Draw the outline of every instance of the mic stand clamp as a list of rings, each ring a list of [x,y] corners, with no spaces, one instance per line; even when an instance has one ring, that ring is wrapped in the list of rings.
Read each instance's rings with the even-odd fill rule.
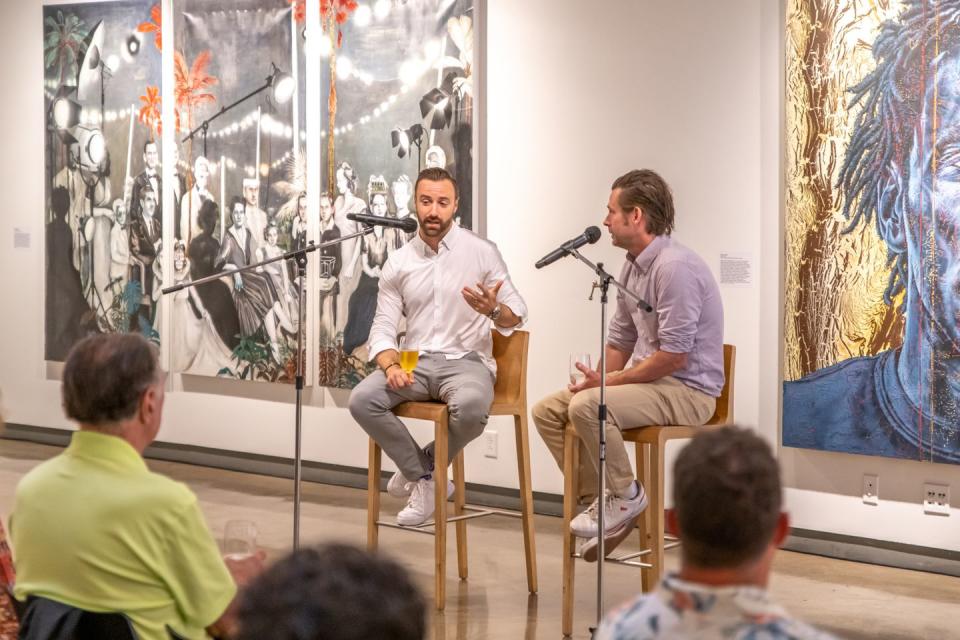
[[[300,539],[300,523],[302,460],[302,394],[304,386],[304,343],[303,334],[305,322],[305,300],[306,271],[308,254],[317,250],[336,245],[346,240],[369,234],[374,230],[372,226],[353,233],[318,245],[312,242],[305,247],[289,251],[283,254],[259,262],[213,274],[197,280],[188,281],[162,289],[164,295],[217,280],[228,276],[253,270],[278,261],[294,260],[297,268],[298,280],[298,305],[297,346],[295,384],[295,427],[293,549],[298,550]]]
[[[621,284],[610,274],[603,269],[603,263],[593,264],[575,249],[569,249],[569,254],[574,256],[597,274],[599,281],[593,283],[590,296],[591,301],[595,290],[599,287],[601,294],[600,302],[601,312],[601,339],[599,368],[600,372],[600,394],[598,410],[598,445],[598,511],[597,515],[598,531],[597,549],[598,553],[597,572],[597,605],[596,624],[598,628],[604,612],[603,582],[605,559],[605,531],[604,527],[606,500],[606,425],[607,421],[606,388],[607,370],[606,366],[607,314],[608,292],[611,284],[627,297],[633,300],[642,309],[648,312],[652,311],[652,307]]]

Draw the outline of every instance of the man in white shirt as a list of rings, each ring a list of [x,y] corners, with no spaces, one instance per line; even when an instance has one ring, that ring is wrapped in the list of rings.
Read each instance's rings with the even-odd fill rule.
[[[370,351],[380,370],[370,375],[352,391],[349,410],[357,422],[400,468],[387,485],[389,494],[399,497],[409,496],[408,504],[397,516],[398,525],[419,526],[431,516],[434,508],[433,443],[421,448],[391,409],[404,401],[443,400],[449,407],[449,460],[439,461],[446,466],[468,442],[482,434],[492,401],[496,367],[492,354],[491,325],[506,336],[526,321],[527,307],[512,283],[496,245],[453,223],[459,203],[456,180],[444,169],[429,168],[419,174],[414,190],[419,232],[413,240],[389,256],[380,276],[377,311],[370,334]],[[419,360],[412,374],[401,369],[397,337],[402,315],[406,320],[405,346],[419,351]]]
[[[256,178],[243,178],[242,188],[246,209],[246,225],[251,234],[252,248],[252,253],[255,254],[259,248],[267,244],[264,234],[268,223],[268,216],[259,206],[259,197],[260,183]]]
[[[202,230],[199,226],[198,221],[200,208],[205,200],[214,200],[213,195],[207,190],[210,173],[210,163],[204,156],[199,156],[195,159],[193,176],[194,183],[191,189],[182,196],[180,211],[180,226],[181,238],[188,247],[192,239],[202,235]],[[218,236],[223,234],[219,221],[213,235]]]

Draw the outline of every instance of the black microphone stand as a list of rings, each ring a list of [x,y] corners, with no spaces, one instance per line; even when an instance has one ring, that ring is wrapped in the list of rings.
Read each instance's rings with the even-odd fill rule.
[[[303,336],[305,321],[304,291],[306,278],[307,256],[314,251],[339,244],[344,241],[372,233],[374,226],[365,226],[359,231],[318,245],[312,242],[300,249],[295,249],[275,257],[241,267],[222,271],[200,279],[180,283],[161,290],[164,295],[176,292],[189,287],[194,287],[232,275],[249,271],[278,261],[295,260],[297,267],[298,283],[298,306],[297,347],[295,385],[295,430],[294,485],[293,550],[299,549],[300,529],[302,458],[302,393],[304,386],[304,372]]]
[[[597,549],[598,553],[597,572],[597,607],[596,624],[598,628],[604,614],[603,581],[605,558],[605,542],[604,515],[606,500],[606,481],[605,477],[606,457],[606,439],[605,432],[607,420],[606,391],[606,360],[608,291],[611,284],[626,296],[634,301],[644,312],[651,312],[652,308],[649,304],[624,287],[610,274],[603,269],[603,263],[594,264],[575,249],[566,249],[566,253],[574,256],[598,276],[599,282],[593,285],[600,288],[601,324],[601,341],[599,366],[600,374],[600,398],[598,410],[599,429],[598,482],[598,534]],[[591,634],[596,629],[591,626]]]

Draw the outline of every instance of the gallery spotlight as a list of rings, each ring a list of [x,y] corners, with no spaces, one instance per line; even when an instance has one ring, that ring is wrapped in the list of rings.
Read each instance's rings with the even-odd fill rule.
[[[453,105],[450,98],[450,94],[439,88],[434,88],[422,97],[419,103],[421,114],[430,129],[439,130],[444,128],[449,124],[452,119],[453,111]]]
[[[285,104],[292,98],[295,88],[295,83],[291,75],[281,71],[275,64],[272,63],[272,72],[268,83],[272,86],[274,99],[280,104]]]
[[[75,131],[80,153],[79,161],[82,167],[94,171],[98,169],[100,164],[104,159],[106,155],[106,143],[101,131],[96,128],[85,127],[81,126]]]
[[[126,39],[122,51],[123,55],[127,62],[131,62],[137,57],[141,50],[142,44],[142,36],[137,32],[132,32]]]
[[[415,145],[419,151],[422,141],[424,130],[422,125],[418,123],[413,125],[407,129],[396,128],[391,131],[391,139],[392,147],[396,149],[399,158],[404,158],[410,151],[411,145]]]
[[[80,105],[74,101],[66,97],[58,97],[53,104],[53,116],[55,125],[60,129],[68,129],[78,124],[80,115]]]

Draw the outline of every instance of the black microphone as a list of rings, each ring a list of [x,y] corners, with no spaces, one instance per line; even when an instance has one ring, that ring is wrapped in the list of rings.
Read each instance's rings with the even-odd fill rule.
[[[416,219],[411,216],[403,218],[393,218],[362,214],[350,213],[345,217],[349,220],[373,226],[378,225],[402,230],[409,233],[415,232],[418,226]]]
[[[556,249],[545,256],[534,265],[538,269],[544,267],[567,255],[572,251],[586,244],[593,244],[601,237],[601,233],[598,227],[591,226],[586,228],[582,234],[566,242]]]

